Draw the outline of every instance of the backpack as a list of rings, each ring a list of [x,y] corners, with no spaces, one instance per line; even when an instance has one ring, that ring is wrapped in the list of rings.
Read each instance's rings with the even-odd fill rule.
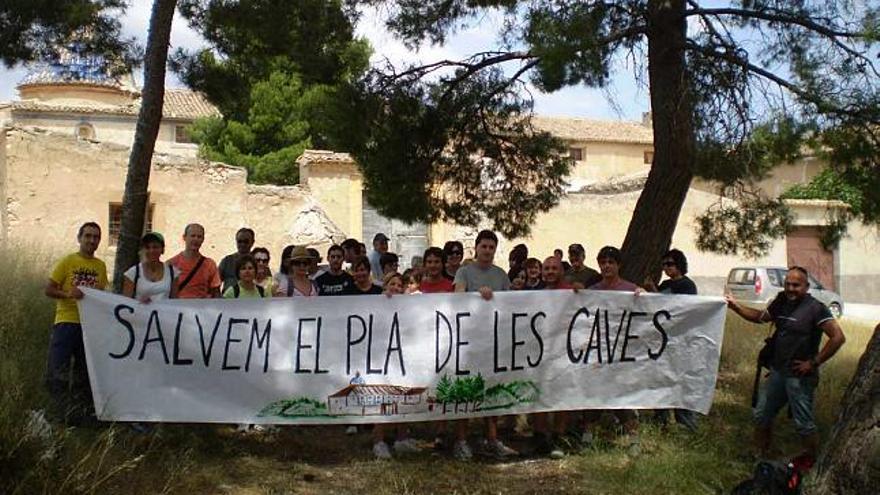
[[[802,493],[801,489],[802,473],[793,464],[773,461],[761,461],[756,464],[753,477],[740,483],[732,490],[731,495],[798,495]]]
[[[238,283],[237,283],[233,286],[233,290],[234,298],[239,298],[241,289]],[[259,285],[255,285],[261,298],[264,298],[265,296],[264,288],[263,287]]]

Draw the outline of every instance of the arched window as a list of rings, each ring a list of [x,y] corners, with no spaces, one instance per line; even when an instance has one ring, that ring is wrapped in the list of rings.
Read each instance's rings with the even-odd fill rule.
[[[91,140],[95,139],[95,132],[93,127],[91,124],[83,122],[76,125],[76,136],[81,139],[87,139]]]

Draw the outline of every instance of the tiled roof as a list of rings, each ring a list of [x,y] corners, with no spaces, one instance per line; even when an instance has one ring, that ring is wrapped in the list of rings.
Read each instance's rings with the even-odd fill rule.
[[[203,117],[220,117],[221,115],[218,109],[206,99],[202,93],[192,91],[183,89],[168,89],[165,94],[164,100],[163,117],[171,119],[178,119],[193,120]]]
[[[202,117],[221,116],[219,110],[209,102],[202,94],[187,90],[179,89],[166,90],[164,101],[163,119],[192,120]],[[140,98],[129,104],[121,105],[90,105],[86,103],[61,105],[33,100],[14,101],[11,106],[14,111],[46,113],[67,113],[117,115],[126,115],[137,116],[140,106]]]
[[[579,118],[538,116],[532,118],[533,123],[536,127],[562,139],[575,141],[598,142],[612,142],[646,144],[651,145],[653,141],[653,133],[651,128],[639,122],[630,122],[606,120],[596,120]]]
[[[373,396],[396,395],[419,395],[427,389],[423,387],[408,387],[393,385],[362,385],[352,384],[329,396],[332,397],[342,397],[354,395],[357,396]]]

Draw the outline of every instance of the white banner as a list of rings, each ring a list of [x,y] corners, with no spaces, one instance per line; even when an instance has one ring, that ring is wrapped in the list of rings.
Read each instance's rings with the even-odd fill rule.
[[[280,424],[363,423],[422,421],[559,410],[622,408],[684,408],[707,413],[713,400],[726,312],[722,298],[588,291],[532,291],[497,293],[490,302],[475,294],[325,297],[257,300],[172,300],[146,304],[97,290],[88,290],[80,305],[88,367],[99,420]]]

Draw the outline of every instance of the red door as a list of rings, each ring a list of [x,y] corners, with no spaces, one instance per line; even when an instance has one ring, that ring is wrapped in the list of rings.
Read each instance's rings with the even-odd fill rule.
[[[786,236],[787,258],[788,266],[800,266],[808,270],[811,275],[828,289],[835,290],[833,253],[823,248],[821,241],[822,231],[817,227],[797,227]]]

